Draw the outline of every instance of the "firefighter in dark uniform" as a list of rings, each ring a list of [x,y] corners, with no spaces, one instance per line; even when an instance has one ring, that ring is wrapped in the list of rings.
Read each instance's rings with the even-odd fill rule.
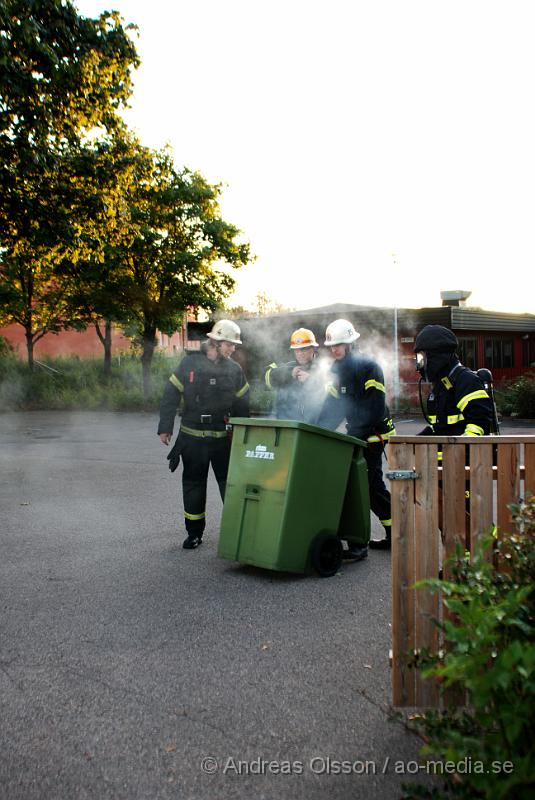
[[[239,326],[231,320],[219,320],[208,335],[208,340],[199,352],[186,355],[170,378],[161,401],[158,433],[162,442],[168,445],[172,437],[175,415],[182,403],[181,424],[177,440],[170,454],[170,468],[174,471],[181,456],[183,464],[182,484],[185,521],[187,536],[183,544],[184,549],[195,549],[201,544],[205,523],[205,513],[208,472],[211,463],[223,500],[225,490],[231,445],[228,427],[229,416],[249,416],[249,386],[240,365],[231,359],[236,346],[241,343]]]
[[[439,325],[427,325],[416,337],[414,348],[416,355],[416,367],[423,380],[432,383],[432,389],[427,400],[427,410],[423,409],[429,424],[421,433],[422,435],[471,436],[488,435],[493,430],[494,410],[493,403],[481,380],[476,373],[461,364],[456,352],[458,345],[456,335],[449,329]]]
[[[275,363],[270,364],[265,373],[265,383],[268,388],[276,392],[276,402],[275,415],[277,419],[285,419],[316,423],[325,396],[324,385],[325,381],[322,376],[316,359],[318,344],[312,331],[304,328],[300,328],[292,333],[290,340],[290,349],[294,355],[293,360],[279,366]]]
[[[379,540],[371,540],[369,546],[376,549],[391,549],[391,501],[390,494],[384,483],[382,469],[382,458],[388,438],[396,432],[387,407],[383,371],[373,359],[362,354],[356,349],[354,343],[360,335],[349,321],[339,318],[326,328],[325,345],[329,347],[335,360],[331,368],[332,382],[327,388],[328,394],[317,424],[335,430],[345,417],[347,424],[347,433],[368,442],[368,447],[363,452],[367,465],[371,508],[385,529],[386,538]],[[348,558],[366,558],[367,547],[359,549],[351,548],[344,555]]]

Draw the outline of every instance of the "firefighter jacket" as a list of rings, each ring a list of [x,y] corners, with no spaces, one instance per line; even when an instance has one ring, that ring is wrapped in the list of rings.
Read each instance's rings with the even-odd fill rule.
[[[219,358],[215,361],[210,360],[203,351],[187,354],[171,376],[165,388],[160,407],[160,418],[158,433],[172,433],[177,410],[181,405],[181,431],[190,435],[225,436],[226,424],[230,416],[249,416],[249,387],[242,369],[238,363],[229,358]]]
[[[435,381],[427,401],[427,418],[433,429],[433,435],[440,435],[457,436],[462,435],[477,436],[489,434],[492,430],[493,410],[492,402],[479,376],[458,362],[447,376]]]
[[[276,418],[303,421],[314,424],[316,423],[325,397],[325,380],[317,362],[313,361],[305,365],[301,365],[294,360],[279,366],[275,363],[270,364],[265,373],[265,382],[267,387],[276,391]],[[309,379],[302,382],[293,377],[292,373],[295,367],[299,367],[301,370],[309,372]]]
[[[396,432],[387,406],[383,372],[379,365],[372,359],[358,352],[349,351],[343,359],[334,362],[331,369],[331,381],[327,388],[328,394],[319,418],[318,424],[334,431],[345,417],[347,423],[347,433],[371,444],[383,444]]]

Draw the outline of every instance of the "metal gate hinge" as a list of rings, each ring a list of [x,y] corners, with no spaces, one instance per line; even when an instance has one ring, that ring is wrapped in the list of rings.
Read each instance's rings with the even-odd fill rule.
[[[420,473],[410,470],[395,470],[393,471],[388,471],[385,473],[386,477],[390,480],[415,480],[421,477]]]

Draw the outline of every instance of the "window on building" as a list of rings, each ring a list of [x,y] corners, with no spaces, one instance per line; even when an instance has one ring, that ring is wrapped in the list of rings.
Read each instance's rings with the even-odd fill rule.
[[[500,338],[489,338],[485,340],[485,367],[490,368],[509,368],[514,366],[513,350],[513,338],[504,339]]]
[[[474,371],[477,367],[477,338],[463,337],[458,338],[459,344],[458,353],[461,363]]]
[[[522,363],[523,367],[535,367],[535,339],[531,339],[528,335],[522,340]]]

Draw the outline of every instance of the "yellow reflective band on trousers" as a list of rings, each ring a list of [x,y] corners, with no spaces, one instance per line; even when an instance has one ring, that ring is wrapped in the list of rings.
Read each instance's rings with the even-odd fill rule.
[[[378,381],[374,380],[375,379],[370,379],[365,382],[365,390],[367,390],[371,388],[375,388],[383,392],[384,393],[386,393],[384,385]]]
[[[469,402],[475,399],[489,399],[488,393],[484,390],[478,390],[464,396],[458,401],[457,406],[462,413]]]
[[[180,381],[174,374],[170,376],[169,381],[179,390],[177,391],[183,392],[184,390],[183,384]]]
[[[184,517],[189,520],[195,521],[196,520],[204,519],[206,515],[205,511],[200,514],[191,514],[187,512],[184,512]]]
[[[450,424],[455,424],[460,421],[464,420],[464,416],[461,414],[457,414],[459,415],[449,415],[447,418],[447,423]]]
[[[182,425],[180,429],[180,433],[185,433],[192,436],[200,438],[224,438],[228,435],[226,431],[199,430]]]
[[[391,527],[392,525],[392,520],[390,519],[386,519],[384,520],[380,520],[381,524],[385,527]]]
[[[245,395],[245,394],[249,389],[250,388],[248,383],[245,383],[243,387],[235,393],[236,398],[240,398]]]
[[[435,424],[437,421],[437,415],[429,415],[429,423],[431,424]]]

